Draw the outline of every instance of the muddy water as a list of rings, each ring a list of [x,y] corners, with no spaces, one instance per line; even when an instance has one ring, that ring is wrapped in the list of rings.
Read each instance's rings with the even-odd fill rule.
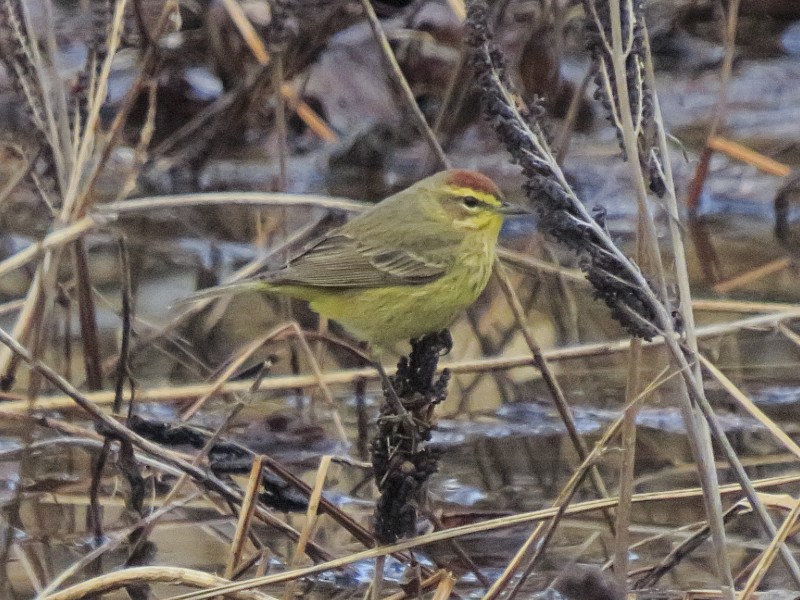
[[[454,376],[433,442],[442,450],[442,465],[430,484],[430,506],[447,526],[549,506],[579,462],[537,371],[531,367]],[[719,155],[715,156],[696,221],[685,226],[692,286],[698,298],[800,304],[796,244],[775,237],[772,200],[782,181]],[[137,335],[141,337],[170,318],[169,304],[201,285],[208,285],[281,243],[285,234],[323,216],[319,211],[286,212],[229,208],[162,212],[121,221],[119,227],[128,235],[136,288]],[[87,486],[96,443],[61,439],[42,428],[33,431],[34,449],[20,462],[25,433],[15,422],[6,422],[0,440],[0,495],[16,542],[6,567],[18,597],[30,597],[35,589],[28,577],[47,582],[98,544],[87,530]],[[371,382],[361,396],[351,384],[333,386],[335,405],[348,431],[348,443],[336,438],[330,410],[319,393],[308,389],[261,392],[245,396],[247,405],[230,426],[229,437],[277,459],[311,483],[321,455],[334,454],[364,461],[365,442],[378,411],[378,387]],[[248,295],[182,326],[173,336],[135,351],[131,367],[140,389],[202,381],[245,344],[290,316],[312,329],[317,320],[305,307]],[[800,83],[796,56],[741,59],[734,73],[725,134],[791,164],[795,163]],[[702,350],[791,436],[800,428],[800,351],[794,338],[774,329],[751,328],[702,339]],[[565,274],[515,269],[512,276],[536,337],[545,350],[625,338],[586,284]],[[564,167],[588,205],[600,203],[608,209],[608,225],[620,244],[631,252],[636,218],[627,167],[619,161],[612,134],[598,119],[595,131],[575,136]],[[651,395],[638,417],[636,492],[656,492],[697,486],[697,475],[671,388],[667,385]],[[628,360],[623,351],[554,361],[553,366],[573,410],[578,429],[590,445],[621,414]],[[153,532],[146,562],[222,572],[235,524],[206,504],[168,512]],[[716,101],[719,80],[714,70],[694,74],[661,73],[659,94],[668,128],[685,144],[686,158],[677,146],[672,158],[681,195],[695,167],[697,146]],[[344,186],[327,171],[332,148],[326,147],[288,159],[289,191],[347,193],[353,197],[378,196],[405,183],[426,158],[425,145],[417,142],[401,146],[374,182],[371,173],[358,175],[367,189]],[[487,356],[527,356],[528,349],[498,288],[493,282],[473,309],[453,327],[456,346],[447,360],[455,362]],[[637,504],[631,541],[650,540],[631,551],[631,570],[656,563],[689,534],[679,528],[702,520],[701,502],[697,499]],[[797,473],[796,463],[785,456],[762,425],[739,410],[717,383],[706,386],[724,427],[755,479]],[[603,564],[613,540],[598,512],[566,518],[529,587],[544,587],[560,569],[573,561]],[[118,267],[112,235],[90,235],[90,267],[97,294],[102,356],[113,357],[119,341]],[[265,144],[209,162],[200,175],[201,189],[265,189],[277,176],[274,146]],[[453,162],[494,176],[512,197],[519,197],[519,176],[485,127],[470,127],[451,147]],[[335,464],[328,475],[325,494],[360,522],[370,525],[373,495],[367,469],[356,464]],[[530,531],[530,526],[463,539],[462,547],[488,578],[496,576]],[[82,367],[77,317],[62,310],[45,360],[80,383]],[[531,219],[508,223],[502,244],[537,259],[575,269],[574,259],[538,234]],[[104,542],[135,521],[123,504],[128,489],[110,466],[102,483]],[[18,210],[5,212],[4,255],[28,245],[41,226],[25,197],[14,196]],[[706,543],[658,584],[665,589],[714,587]],[[362,591],[371,578],[371,562],[312,580],[303,591],[312,597]],[[751,515],[742,515],[729,525],[731,562],[737,573],[765,544]],[[459,577],[458,591],[479,597],[480,587],[450,546],[438,545],[416,556],[427,564],[447,564]],[[324,516],[313,539],[335,554],[359,551],[359,544]],[[269,529],[254,529],[268,550],[264,567],[275,572],[285,568],[294,547]],[[274,343],[258,356],[275,355],[270,377],[311,371],[302,355],[296,366],[287,343]],[[232,398],[210,401],[192,423],[215,429],[232,409]],[[358,32],[338,42],[348,47],[352,79],[376,68],[368,55],[352,51],[362,42]],[[176,421],[186,404],[162,402],[138,405],[141,415],[168,422]],[[752,314],[733,308],[697,311],[698,327],[727,323]],[[146,466],[149,503],[156,507],[175,479]],[[127,548],[111,551],[71,581],[117,568],[127,559]],[[21,270],[0,280],[4,299],[19,298],[29,283],[30,271]],[[322,346],[319,359],[326,372],[358,365],[349,356]],[[612,495],[617,487],[619,453],[611,451],[598,464]],[[646,349],[643,377],[656,378],[666,362],[662,351]],[[353,117],[353,103],[338,102],[340,113],[328,111],[331,121],[344,129]],[[371,118],[393,119],[382,98],[368,97]],[[771,589],[791,586],[778,563],[764,582]],[[323,86],[325,67],[344,51],[333,46],[310,85]],[[389,561],[386,580],[399,582],[408,576],[403,567]],[[150,191],[168,191],[176,185],[167,175],[151,184]],[[767,264],[764,275],[738,284],[735,277]],[[16,313],[0,314],[0,327],[11,329]],[[591,500],[595,493],[585,484],[574,501]],[[301,530],[306,518],[293,512],[286,521]],[[720,464],[721,483],[734,481],[725,464]],[[25,394],[26,374],[22,371],[14,393]],[[76,412],[59,417],[89,427]],[[797,484],[765,491],[797,494]],[[651,210],[663,226],[663,209],[654,202]],[[113,171],[103,181],[110,193],[116,180]],[[64,359],[67,339],[71,341],[71,364]],[[582,66],[577,59],[566,68],[579,72]],[[251,243],[262,233],[266,244]]]

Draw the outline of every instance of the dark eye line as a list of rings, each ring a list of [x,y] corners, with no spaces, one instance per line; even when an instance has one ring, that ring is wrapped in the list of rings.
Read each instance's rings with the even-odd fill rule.
[[[466,196],[462,198],[462,202],[466,207],[471,208],[476,208],[480,206],[486,206],[486,203],[474,197],[470,196]]]

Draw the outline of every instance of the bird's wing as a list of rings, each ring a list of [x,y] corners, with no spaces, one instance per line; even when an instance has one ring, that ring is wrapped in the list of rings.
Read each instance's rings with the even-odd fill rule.
[[[266,275],[265,280],[270,283],[294,285],[348,288],[368,288],[392,285],[411,285],[427,283],[440,277],[446,272],[448,265],[446,261],[421,256],[407,249],[383,246],[366,241],[359,241],[345,234],[337,233],[323,238],[294,258],[282,269]]]

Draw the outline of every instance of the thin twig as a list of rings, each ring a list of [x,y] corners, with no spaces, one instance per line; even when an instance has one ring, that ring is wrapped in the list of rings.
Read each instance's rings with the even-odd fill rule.
[[[532,355],[534,364],[539,370],[550,394],[561,419],[564,424],[571,442],[579,458],[583,462],[588,459],[589,451],[587,444],[579,432],[563,391],[540,347],[526,321],[525,312],[502,264],[496,261],[494,272],[514,315],[517,327],[521,332]],[[590,479],[595,490],[599,497],[608,497],[608,491],[597,467],[592,464],[589,469]],[[610,512],[603,515],[612,535],[614,534],[614,519]]]
[[[360,0],[374,36],[380,47],[383,56],[393,80],[399,87],[408,108],[414,116],[415,123],[426,140],[442,167],[449,168],[450,162],[440,145],[417,103],[412,91],[396,59],[371,2],[367,0]]]
[[[724,124],[727,112],[727,100],[731,77],[735,52],[735,40],[740,2],[742,0],[731,0],[726,4],[727,17],[723,31],[724,47],[724,53],[720,76],[720,84],[718,92],[717,104],[714,111],[706,142],[706,147],[701,155],[696,172],[690,182],[686,200],[686,205],[690,211],[696,211],[708,171],[711,155],[711,146],[710,142],[717,134],[720,127]]]
[[[135,447],[151,455],[158,457],[168,464],[175,466],[210,491],[216,492],[228,500],[237,503],[241,502],[242,494],[223,481],[161,447],[140,436],[115,420],[106,415],[92,402],[48,366],[32,357],[29,351],[12,338],[5,330],[0,329],[0,342],[8,347],[34,370],[67,395],[99,425],[112,435],[129,442]],[[265,510],[260,510],[258,515],[270,525],[295,540],[300,536],[298,532]],[[327,556],[319,547],[309,544],[309,549],[316,556]]]

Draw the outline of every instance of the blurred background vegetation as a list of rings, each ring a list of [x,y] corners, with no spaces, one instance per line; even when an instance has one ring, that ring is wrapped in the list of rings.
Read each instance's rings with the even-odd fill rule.
[[[131,413],[155,423],[190,425],[200,438],[160,435],[166,454],[149,458],[111,437],[55,385],[32,374],[14,352],[0,347],[0,485],[3,597],[24,598],[132,565],[184,567],[235,577],[285,570],[361,550],[366,543],[327,511],[316,520],[306,517],[308,498],[275,470],[240,557],[230,559],[240,510],[196,480],[170,495],[181,469],[166,466],[173,454],[207,467],[212,432],[252,453],[264,454],[313,486],[323,456],[334,456],[324,482],[325,498],[369,532],[375,499],[366,452],[381,399],[380,383],[363,359],[330,338],[347,338],[335,323],[320,323],[306,305],[271,296],[245,295],[189,309],[170,306],[197,289],[275,266],[322,231],[341,223],[363,202],[379,200],[443,167],[418,121],[420,111],[451,163],[492,176],[511,200],[524,203],[521,174],[481,113],[481,100],[465,43],[464,4],[458,0],[378,1],[371,4],[419,112],[412,108],[358,0],[1,0],[0,10],[0,291],[0,327],[119,423]],[[744,410],[736,394],[749,398],[793,441],[800,425],[800,293],[796,164],[800,161],[800,5],[789,0],[651,0],[643,8],[679,204],[701,353],[725,375],[706,377],[706,392],[750,477],[776,494],[797,494],[797,452],[774,438],[767,422]],[[420,533],[549,507],[581,461],[536,364],[524,328],[536,338],[571,407],[576,430],[590,449],[625,409],[630,340],[583,278],[577,258],[537,230],[535,216],[511,221],[501,234],[502,256],[525,316],[521,325],[496,280],[453,328],[454,349],[444,362],[454,373],[433,441],[443,454]],[[625,253],[635,257],[639,224],[633,181],[596,90],[587,46],[584,4],[565,0],[496,0],[489,5],[495,36],[523,102],[542,98],[552,146],[568,180],[586,207],[603,206],[606,228]],[[627,583],[645,580],[650,593],[673,594],[718,586],[692,452],[673,392],[663,381],[667,355],[659,344],[643,349],[641,381],[656,383],[635,416],[633,491],[665,494],[633,505]],[[480,597],[530,533],[530,523],[427,546],[414,554],[429,575],[441,566],[453,572],[458,594]],[[602,566],[613,556],[614,540],[602,511],[563,516],[524,593],[544,588],[576,562]],[[341,598],[364,595],[375,563],[366,560],[267,592]],[[749,512],[736,510],[728,523],[728,552],[737,581],[743,586],[769,542]],[[623,443],[615,439],[595,462],[610,495],[619,495]],[[653,195],[649,205],[667,266],[673,264],[665,205]],[[386,570],[385,597],[414,576],[407,561],[394,557]],[[798,589],[782,562],[765,571],[761,589]],[[148,590],[132,584],[117,597],[169,597],[177,588],[156,583]],[[701,544],[676,565],[667,558],[698,530]],[[317,544],[306,556],[293,533],[267,522],[264,512]],[[239,474],[219,476],[239,494],[246,486],[250,454]],[[793,506],[764,496],[778,526]],[[595,488],[584,482],[572,502],[597,498]],[[719,462],[720,483],[735,482],[726,462]],[[669,563],[660,581],[646,580],[653,567]],[[734,488],[723,497],[727,510],[742,494]],[[686,499],[669,500],[680,489],[695,489]],[[408,347],[383,357],[388,368]]]

